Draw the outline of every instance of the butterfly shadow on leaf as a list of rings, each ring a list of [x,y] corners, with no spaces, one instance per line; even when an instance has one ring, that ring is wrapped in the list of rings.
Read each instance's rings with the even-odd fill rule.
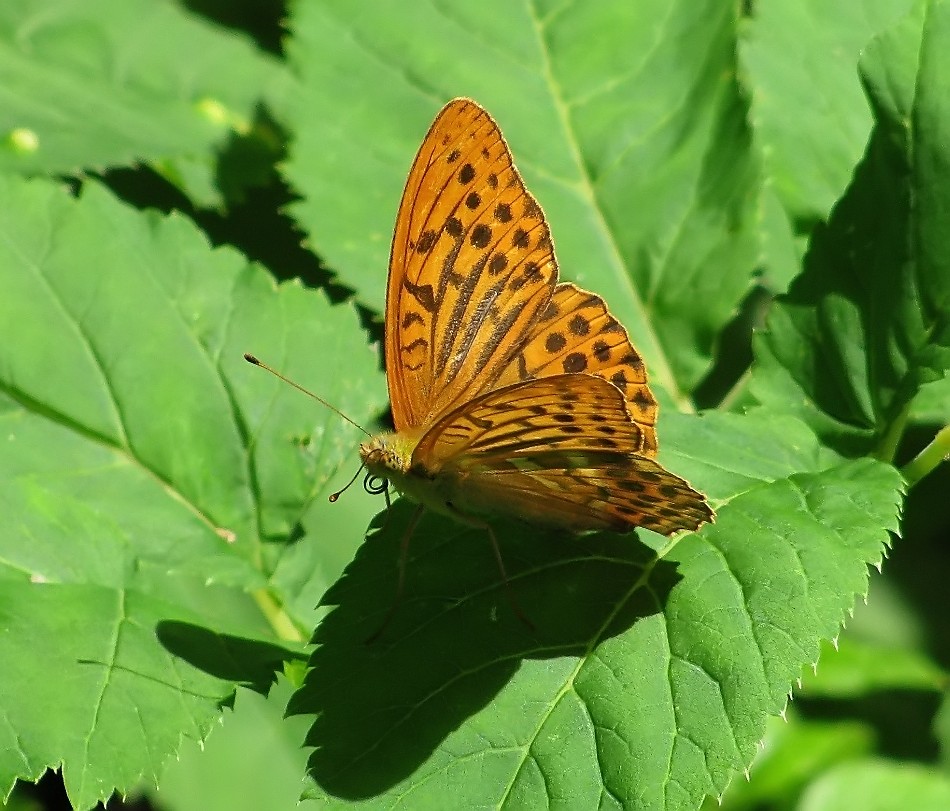
[[[579,660],[609,639],[636,632],[638,624],[663,612],[667,596],[678,577],[674,565],[661,560],[634,536],[601,533],[578,536],[515,522],[495,525],[513,591],[534,627],[530,628],[513,613],[485,532],[427,512],[413,534],[406,571],[405,594],[391,622],[376,642],[366,643],[388,612],[394,598],[400,539],[414,513],[414,506],[402,500],[393,505],[387,521],[379,516],[369,537],[340,580],[327,592],[322,604],[334,607],[318,628],[307,680],[291,701],[288,713],[317,715],[306,740],[315,750],[308,765],[311,777],[328,793],[350,799],[372,797],[408,778],[452,732],[489,705],[504,690],[509,705],[512,676],[528,665],[539,679],[532,688],[520,673],[517,690],[539,690],[543,701],[547,681],[573,669]]]

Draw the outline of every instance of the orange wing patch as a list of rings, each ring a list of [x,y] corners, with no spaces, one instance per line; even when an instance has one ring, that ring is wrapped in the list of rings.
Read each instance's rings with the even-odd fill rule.
[[[387,294],[387,375],[397,430],[427,425],[441,414],[485,390],[507,364],[549,300],[558,276],[549,231],[540,207],[525,188],[498,127],[486,112],[468,100],[458,99],[446,106],[435,120],[414,161],[397,216]]]

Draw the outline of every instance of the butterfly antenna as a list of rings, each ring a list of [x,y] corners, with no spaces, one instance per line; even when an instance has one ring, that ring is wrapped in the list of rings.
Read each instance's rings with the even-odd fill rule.
[[[270,366],[251,354],[245,352],[244,357],[246,361],[263,369],[327,407],[367,436],[372,438],[372,435],[365,429],[338,409],[322,398],[295,382],[291,380]]]
[[[332,503],[335,503],[339,498],[356,480],[365,467],[365,464],[361,464],[359,468],[347,485],[330,495],[328,500]]]

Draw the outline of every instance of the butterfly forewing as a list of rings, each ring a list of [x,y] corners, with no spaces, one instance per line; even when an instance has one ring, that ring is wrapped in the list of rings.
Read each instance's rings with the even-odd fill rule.
[[[642,443],[642,430],[629,419],[623,394],[613,385],[600,378],[584,374],[567,374],[519,383],[483,395],[451,412],[426,432],[413,453],[411,470],[418,475],[438,477],[449,484],[454,506],[462,512],[505,512],[542,523],[553,524],[576,530],[599,529],[628,530],[639,525],[666,534],[682,529],[694,529],[713,516],[700,493],[650,459],[635,452]]]
[[[526,190],[497,125],[485,111],[469,100],[457,99],[440,111],[413,163],[397,217],[392,249],[387,296],[387,373],[395,423],[398,430],[426,425],[451,408],[491,389],[548,303],[558,275],[548,228],[538,204]]]

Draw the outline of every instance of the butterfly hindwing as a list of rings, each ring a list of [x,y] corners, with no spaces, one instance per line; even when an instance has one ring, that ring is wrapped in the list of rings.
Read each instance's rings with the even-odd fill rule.
[[[657,449],[655,430],[657,403],[647,385],[645,367],[642,359],[631,343],[624,327],[612,316],[601,298],[570,283],[557,284],[553,296],[498,382],[500,386],[524,380],[566,373],[584,373],[596,375],[610,381],[625,395],[629,416],[641,429],[642,445],[637,451],[643,455],[654,457]]]
[[[641,527],[666,535],[683,530],[695,530],[702,524],[711,520],[712,514],[700,495],[684,480],[670,473],[652,459],[630,454],[605,454],[596,460],[598,465],[592,468],[564,466],[556,455],[541,450],[534,459],[539,468],[531,472],[502,470],[469,479],[460,508],[474,512],[506,512],[525,521],[578,531],[601,529],[624,532]]]
[[[535,522],[575,529],[609,529],[624,531],[640,525],[666,534],[682,529],[694,529],[713,515],[700,494],[651,459],[635,452],[642,443],[642,431],[628,416],[624,396],[615,386],[598,377],[584,374],[566,374],[519,383],[485,394],[451,412],[425,433],[412,455],[410,474],[443,480],[454,509],[463,513],[506,512]]]

